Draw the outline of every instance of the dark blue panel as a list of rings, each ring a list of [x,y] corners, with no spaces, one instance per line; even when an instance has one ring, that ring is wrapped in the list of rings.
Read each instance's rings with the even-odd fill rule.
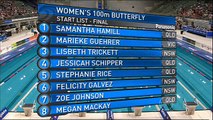
[[[50,56],[59,56],[76,57],[78,56],[87,57],[85,56],[90,57],[161,57],[162,55],[162,50],[126,50],[108,49],[89,49],[71,48],[61,48],[51,47],[50,50]]]
[[[38,44],[36,42],[38,41],[33,41],[31,42],[30,42],[18,47],[14,50],[8,52],[4,54],[0,55],[0,64],[4,63],[11,59],[12,59],[16,56],[22,53],[31,48],[32,48]]]
[[[181,40],[178,40],[177,45],[186,49],[192,52],[198,56],[203,58],[208,61],[212,63],[213,57],[212,59],[212,54],[204,50],[190,44]]]
[[[160,110],[160,113],[163,119],[164,120],[171,120],[170,116],[169,115],[163,106]]]
[[[64,79],[81,78],[104,78],[121,77],[139,77],[156,76],[162,76],[162,69],[148,69],[144,70],[97,70],[79,71],[73,71],[57,70],[59,71],[52,70],[50,71],[51,77],[50,79],[56,79],[60,80]]]
[[[1,120],[3,120],[5,116],[9,113],[8,109],[6,107],[4,108],[0,111],[0,116],[1,114],[0,119]]]
[[[162,88],[153,88],[151,89],[146,89],[128,90],[110,91],[92,92],[75,93],[67,94],[69,93],[57,94],[50,94],[50,103],[67,102],[81,101],[90,100],[110,99],[117,98],[134,97],[152,96],[157,95],[162,95]]]
[[[121,21],[136,22],[140,22],[156,24],[163,24],[174,25],[176,24],[176,20],[175,17],[164,16],[148,14],[135,13],[127,12],[116,11],[108,10],[100,10],[88,8],[81,8],[69,6],[54,5],[42,4],[38,4],[38,13],[41,14],[47,15],[62,16],[76,17],[87,18],[91,18],[107,20],[116,20]],[[72,11],[68,13],[64,11],[66,8],[66,11]]]
[[[7,38],[7,36],[5,35],[1,35],[0,37],[0,41],[6,40]]]
[[[152,86],[158,86],[162,85],[162,79],[142,79],[138,80],[117,80],[97,81],[79,82],[51,82],[50,84],[51,88],[50,91],[61,91],[74,90],[78,90],[95,89],[100,89],[111,88],[128,87],[135,87]]]
[[[79,46],[103,46],[126,47],[144,47],[161,48],[162,46],[162,38],[161,41],[154,41],[149,39],[139,40],[123,39],[119,39],[95,38],[76,37],[56,36],[50,36],[50,44],[53,45],[59,45],[70,46],[74,45]]]
[[[86,60],[74,59],[76,60],[70,59],[50,59],[50,68],[92,68],[97,67],[95,68],[108,67],[162,67],[162,60]]]
[[[206,30],[204,29],[194,28],[191,26],[184,26],[181,28],[185,31],[190,32],[194,34],[200,35],[206,37],[212,38],[213,34],[213,32],[211,31]]]
[[[3,24],[5,24],[9,25],[13,23],[13,21],[11,20],[5,20],[4,19]]]

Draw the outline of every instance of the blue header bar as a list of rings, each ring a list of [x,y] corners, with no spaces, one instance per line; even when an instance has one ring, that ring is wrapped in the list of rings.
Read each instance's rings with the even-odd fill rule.
[[[100,27],[82,26],[63,25],[59,24],[50,24],[50,33],[60,34],[81,35],[90,35],[107,36],[111,36],[128,37],[135,37],[152,38],[162,38],[163,36],[162,32],[158,31],[150,30],[140,30],[124,29],[114,28]]]
[[[38,12],[39,14],[57,16],[78,17],[83,18],[88,18],[104,20],[126,21],[129,22],[137,22],[146,23],[157,24],[174,25],[176,24],[176,20],[175,17],[168,16],[164,16],[149,14],[145,14],[128,12],[118,11],[106,10],[102,10],[87,8],[82,8],[70,6],[55,5],[47,4],[38,4]]]
[[[72,79],[89,78],[106,78],[123,77],[143,77],[160,76],[164,76],[162,75],[168,76],[172,76],[176,75],[176,69],[170,68],[172,69],[154,69],[136,70],[92,70],[82,71],[74,70],[76,71],[68,70],[50,70],[51,77],[49,78],[52,80],[61,80]]]
[[[134,87],[151,86],[161,86],[162,84],[166,84],[163,82],[167,82],[167,84],[174,84],[176,83],[176,79],[172,78],[162,79],[158,78],[160,79],[148,79],[130,80],[111,80],[103,81],[105,80],[97,81],[79,82],[52,82],[50,83],[51,89],[50,87],[50,92],[61,91],[76,90],[80,90],[97,89],[116,88],[127,87]]]

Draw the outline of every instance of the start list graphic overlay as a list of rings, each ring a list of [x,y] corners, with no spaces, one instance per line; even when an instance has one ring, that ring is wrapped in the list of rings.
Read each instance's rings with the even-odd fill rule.
[[[175,40],[176,34],[174,30],[175,22],[174,17],[145,14],[117,11],[103,10],[46,4],[38,4],[39,19],[38,30],[40,34],[37,40],[40,46],[37,52],[40,57],[38,61],[38,66],[40,70],[38,73],[39,83],[37,88],[40,93],[37,100],[40,105],[37,111],[39,115],[43,117],[48,116],[79,112],[85,112],[112,109],[143,106],[161,104],[171,104],[176,102],[176,42]]]

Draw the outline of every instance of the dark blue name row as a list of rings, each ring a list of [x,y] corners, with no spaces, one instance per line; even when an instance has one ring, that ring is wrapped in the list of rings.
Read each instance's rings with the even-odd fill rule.
[[[121,98],[134,97],[139,97],[163,95],[171,94],[175,94],[176,92],[176,87],[174,86],[170,86],[172,87],[154,88],[144,89],[126,90],[113,90],[109,91],[109,90],[94,92],[87,92],[69,93],[65,93],[47,94],[40,94],[42,95],[38,96],[38,100],[39,104],[44,105],[50,104],[53,103],[57,103],[66,102],[66,103],[78,101],[98,100],[107,99]]]
[[[158,40],[146,39],[141,40],[127,39],[120,39],[102,38],[98,38],[84,37],[80,37],[62,36],[51,36],[49,37],[45,35],[41,35],[43,36],[39,36],[38,42],[42,45],[52,45],[71,46],[93,46],[97,47],[98,46],[102,46],[107,47],[105,46],[114,47],[136,47],[155,48],[176,48],[176,42],[174,41],[162,41],[162,39],[157,41]]]
[[[127,80],[107,80],[96,81],[98,80],[90,81],[86,81],[68,82],[51,82],[46,86],[50,86],[49,92],[59,92],[63,91],[65,92],[75,90],[82,90],[99,89],[106,89],[117,88],[132,87],[136,87],[153,86],[171,85],[175,85],[176,83],[176,78],[170,77],[168,78],[163,78],[153,79],[149,79]],[[40,84],[39,86],[41,86]],[[41,91],[40,89],[39,91]]]
[[[63,48],[51,47],[49,48],[45,47],[41,47],[40,49],[39,47],[38,53],[40,57],[56,56],[73,57],[176,57],[176,50],[129,50],[111,49],[91,49],[73,48]]]
[[[51,60],[45,59],[40,59],[38,62],[38,64],[39,68],[43,69],[54,68],[95,68],[101,68],[124,67],[175,67],[176,65],[176,61],[175,59],[161,60],[121,60],[123,59],[104,60],[98,59],[100,60],[91,60],[73,59],[49,59]]]
[[[57,24],[52,24],[41,23],[38,27],[38,31],[41,33],[48,33],[57,34],[76,35],[90,35],[95,36],[93,35],[100,36],[105,36],[124,37],[134,37],[151,38],[174,38],[176,37],[176,33],[174,32],[165,32],[150,30],[144,30],[128,29],[114,28],[100,27],[82,26],[67,25]]]
[[[72,79],[89,78],[89,79],[94,78],[108,78],[125,77],[144,77],[161,76],[175,76],[176,74],[176,69],[174,68],[167,68],[165,69],[153,69],[135,70],[88,70],[84,71],[74,70],[50,70],[50,72],[45,70],[40,71],[38,74],[38,78],[43,81],[49,80],[61,80]]]

